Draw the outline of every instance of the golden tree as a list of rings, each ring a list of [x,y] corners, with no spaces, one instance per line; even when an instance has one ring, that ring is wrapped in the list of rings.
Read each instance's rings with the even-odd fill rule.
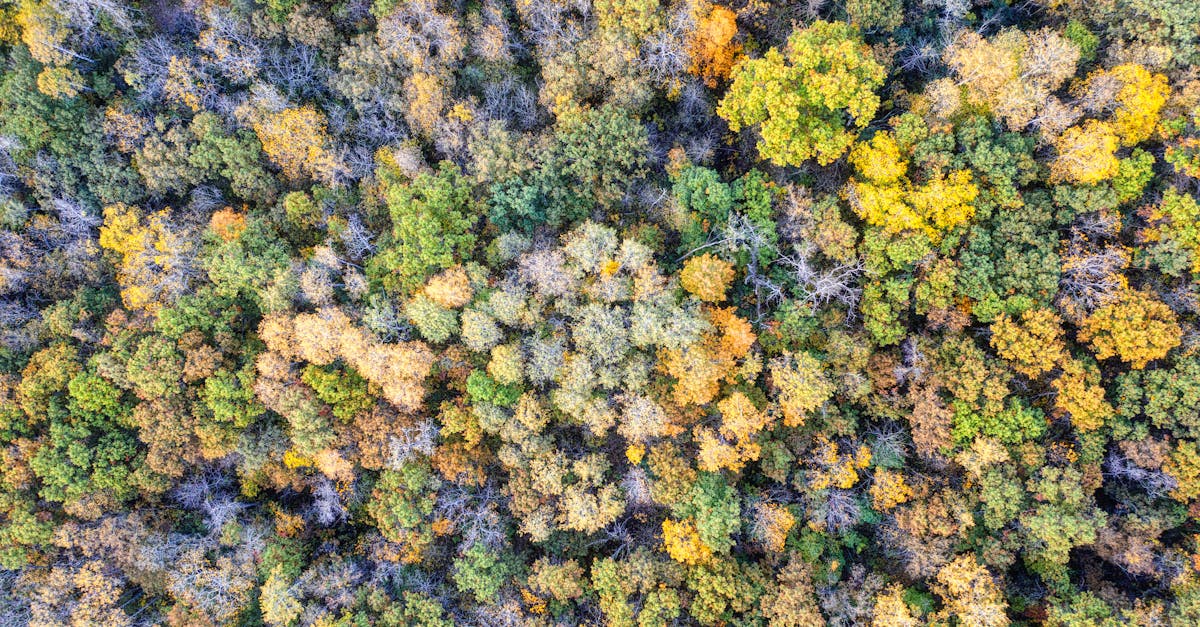
[[[1012,363],[1015,370],[1029,377],[1034,378],[1053,368],[1064,355],[1065,346],[1063,342],[1061,323],[1058,317],[1052,310],[1036,308],[1027,310],[1021,314],[1019,322],[1004,312],[993,322],[991,344],[1000,356]]]
[[[732,264],[709,253],[705,253],[687,260],[680,274],[680,283],[687,291],[703,301],[712,302],[720,302],[725,300],[729,284],[734,277],[734,269]]]
[[[784,425],[791,427],[803,425],[809,414],[824,405],[836,391],[836,387],[824,371],[822,363],[806,351],[773,359],[769,365],[774,385],[778,391],[779,404],[784,414]]]
[[[1119,139],[1111,123],[1088,119],[1083,125],[1070,128],[1052,142],[1058,154],[1051,164],[1051,181],[1065,181],[1088,185],[1111,179],[1119,172],[1120,163],[1115,154],[1119,144]]]
[[[710,88],[716,88],[720,80],[728,79],[736,58],[741,52],[742,44],[732,41],[737,34],[736,14],[726,7],[711,4],[705,0],[695,0],[692,9],[695,26],[688,37],[688,49],[691,60],[688,70],[691,74],[702,78]]]
[[[298,181],[309,175],[325,183],[336,183],[343,167],[328,147],[330,141],[327,133],[325,116],[310,104],[298,107],[290,107],[277,112],[266,112],[252,125],[262,144],[263,151],[282,171],[287,178]]]
[[[1079,331],[1079,339],[1092,345],[1098,360],[1116,356],[1138,370],[1143,369],[1151,361],[1165,357],[1170,350],[1181,343],[1182,331],[1175,313],[1165,304],[1146,292],[1127,289],[1113,302],[1100,307],[1084,320]]]
[[[1115,414],[1115,409],[1106,400],[1099,370],[1092,364],[1087,364],[1077,359],[1069,359],[1062,364],[1062,373],[1052,384],[1056,394],[1055,401],[1055,409],[1069,416],[1072,424],[1081,431],[1093,431],[1101,427],[1109,417]]]
[[[867,223],[882,228],[888,235],[909,231],[920,231],[936,242],[940,240],[945,232],[971,219],[975,211],[973,203],[979,192],[967,170],[957,170],[945,175],[936,172],[922,185],[914,185],[907,177],[908,165],[891,133],[884,131],[873,136],[870,141],[858,144],[851,152],[850,161],[858,174],[846,191],[854,209]]]
[[[965,554],[956,558],[941,568],[937,574],[937,584],[931,587],[943,600],[944,608],[939,614],[948,618],[953,616],[964,627],[1005,627],[1010,624],[1003,596],[988,570],[977,562],[973,555]]]

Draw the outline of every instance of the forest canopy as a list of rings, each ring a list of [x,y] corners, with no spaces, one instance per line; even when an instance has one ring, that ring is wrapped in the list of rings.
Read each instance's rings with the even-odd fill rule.
[[[1186,0],[239,0],[0,0],[0,625],[315,627],[917,627],[1200,625],[1200,3]]]

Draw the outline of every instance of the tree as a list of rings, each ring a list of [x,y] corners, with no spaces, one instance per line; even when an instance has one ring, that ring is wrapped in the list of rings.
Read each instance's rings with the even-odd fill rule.
[[[433,532],[430,526],[438,491],[442,483],[431,471],[426,462],[410,462],[402,465],[398,471],[387,470],[383,472],[367,506],[367,511],[384,537],[400,546],[400,558],[407,563],[419,563],[433,541]]]
[[[1089,361],[1071,359],[1062,363],[1062,374],[1051,384],[1056,393],[1055,408],[1069,416],[1073,425],[1081,431],[1092,431],[1101,427],[1116,413],[1113,406],[1105,400],[1105,391],[1098,368]]]
[[[195,242],[169,225],[168,211],[164,210],[144,218],[138,208],[116,203],[105,208],[103,225],[100,230],[99,246],[114,253],[118,267],[118,280],[122,286],[122,298],[128,308],[155,312],[188,289],[193,271],[192,258]]]
[[[713,550],[702,541],[693,523],[687,520],[678,522],[670,519],[665,519],[662,524],[663,545],[666,551],[672,558],[681,563],[691,565],[706,563],[712,559]]]
[[[916,627],[921,624],[918,618],[914,616],[910,607],[905,599],[905,590],[899,583],[893,583],[888,586],[882,594],[876,595],[871,627]]]
[[[784,553],[787,539],[796,522],[795,517],[788,508],[782,505],[765,501],[755,504],[752,509],[753,517],[751,524],[751,534],[764,550],[773,553],[780,554]]]
[[[559,602],[564,603],[580,597],[585,593],[587,582],[585,571],[576,560],[570,559],[558,564],[553,563],[550,559],[543,557],[536,561],[533,565],[530,581],[532,587],[541,594],[549,595]]]
[[[965,29],[943,53],[943,58],[954,72],[959,84],[965,86],[967,102],[987,107],[997,116],[1003,118],[1011,129],[1020,131],[1040,116],[1056,102],[1051,95],[1074,73],[1080,54],[1078,47],[1069,39],[1050,29],[1044,29],[1031,33],[1009,28],[986,40],[976,32]]]
[[[518,569],[513,559],[514,556],[506,552],[499,554],[489,549],[483,543],[475,543],[453,562],[453,579],[459,591],[472,594],[478,603],[485,603],[495,600],[501,588],[507,584],[509,579],[518,574]]]
[[[1090,545],[1096,541],[1098,531],[1105,526],[1107,515],[1095,505],[1086,486],[1082,485],[1080,472],[1072,467],[1045,466],[1027,482],[1027,488],[1038,504],[1033,511],[1022,516],[1021,523],[1027,534],[1027,541],[1032,547],[1025,555],[1026,563],[1052,585],[1065,585],[1069,580],[1068,564],[1073,547]]]
[[[688,609],[689,614],[701,625],[708,626],[721,625],[723,617],[753,616],[757,608],[757,603],[764,592],[765,584],[760,570],[753,566],[743,566],[735,560],[721,560],[689,569],[686,584],[695,594]]]
[[[409,183],[394,181],[388,185],[385,195],[392,221],[391,242],[382,246],[381,252],[369,262],[368,272],[389,288],[409,292],[424,284],[429,277],[468,258],[476,240],[474,226],[477,219],[475,205],[469,185],[456,166],[444,161],[435,173],[421,172]]]
[[[1125,289],[1113,303],[1100,307],[1084,320],[1079,333],[1080,340],[1092,344],[1097,358],[1101,360],[1116,356],[1136,370],[1144,369],[1149,362],[1165,357],[1170,350],[1180,344],[1182,332],[1175,314],[1169,307],[1146,292]]]
[[[903,3],[896,0],[847,0],[846,11],[849,22],[866,33],[894,31],[904,23],[904,11]]]
[[[879,511],[887,511],[907,501],[915,495],[912,488],[905,483],[903,475],[884,469],[876,470],[870,492],[874,508]]]
[[[276,564],[271,571],[261,589],[261,600],[263,619],[268,625],[284,627],[294,624],[299,617],[303,610],[303,606],[297,598],[284,574],[282,565]]]
[[[331,185],[340,182],[343,166],[328,147],[329,141],[327,134],[325,116],[310,105],[298,107],[285,108],[280,111],[266,113],[252,126],[262,144],[263,151],[282,171],[285,177],[296,181],[309,176]]]
[[[646,161],[649,143],[645,127],[637,120],[617,107],[607,105],[599,108],[582,108],[567,106],[557,108],[554,129],[554,148],[546,167],[555,184],[546,190],[552,201],[560,199],[568,205],[573,201],[569,198],[563,198],[563,194],[578,193],[570,187],[590,192],[581,199],[608,206],[622,199],[628,186],[639,176]]]
[[[1168,146],[1164,156],[1165,160],[1181,173],[1192,178],[1200,178],[1200,138],[1192,137],[1186,137]]]
[[[902,157],[899,147],[890,132],[879,132],[868,142],[859,144],[851,151],[850,160],[859,175],[847,190],[853,208],[867,223],[881,228],[886,236],[915,230],[923,233],[936,244],[946,232],[970,220],[975,214],[973,203],[979,193],[968,170],[957,170],[944,175],[938,172],[928,175],[928,180],[920,185],[914,185],[907,177],[908,163]]]
[[[1145,417],[1157,428],[1171,430],[1178,438],[1195,439],[1200,432],[1200,389],[1197,385],[1200,365],[1194,358],[1182,358],[1175,361],[1171,368],[1158,368],[1124,373],[1116,379],[1114,398],[1118,414],[1124,419],[1129,420]]]
[[[1146,212],[1148,227],[1142,231],[1142,237],[1146,242],[1148,255],[1166,275],[1179,276],[1186,270],[1191,272],[1193,276],[1200,275],[1200,227],[1200,204],[1189,194],[1181,193],[1174,188],[1168,188],[1163,193],[1161,201]]]
[[[828,165],[845,153],[857,135],[845,127],[861,129],[869,123],[881,103],[875,91],[883,82],[885,71],[862,42],[856,29],[846,24],[818,21],[790,35],[784,52],[771,48],[762,59],[743,60],[734,69],[734,80],[718,108],[718,114],[727,121],[734,132],[758,124],[760,132],[759,155],[778,165],[800,165],[814,156],[821,165]]]
[[[698,0],[692,3],[692,15],[695,25],[689,37],[688,46],[691,62],[688,68],[688,72],[703,79],[710,88],[716,88],[719,81],[728,78],[734,65],[735,59],[741,52],[742,45],[733,41],[737,34],[736,14],[726,7],[711,4],[704,0]]]
[[[680,274],[680,283],[689,292],[704,301],[717,303],[725,300],[727,289],[734,276],[734,270],[732,264],[708,253],[689,258]]]
[[[214,114],[206,112],[195,116],[192,120],[189,130],[197,142],[188,156],[188,161],[191,166],[211,177],[220,177],[227,181],[232,193],[246,200],[261,203],[270,203],[275,199],[277,183],[264,162],[259,140],[251,130],[243,129],[233,132],[226,130],[220,118]]]
[[[1065,181],[1088,185],[1098,183],[1112,178],[1119,173],[1120,163],[1115,154],[1119,144],[1119,139],[1113,126],[1107,122],[1088,120],[1083,125],[1071,127],[1053,142],[1058,155],[1051,165],[1051,181]]]
[[[784,424],[789,427],[802,426],[810,414],[826,403],[837,389],[825,373],[820,361],[807,352],[774,358],[770,363],[770,367],[773,383],[779,394],[779,403],[784,415]]]
[[[768,627],[822,627],[827,624],[818,604],[818,596],[813,584],[813,568],[797,553],[792,553],[785,566],[778,571],[774,594],[768,596],[764,599],[762,614],[769,620]]]
[[[1009,625],[1010,621],[1006,614],[1006,605],[1000,591],[987,569],[979,564],[973,555],[968,554],[958,556],[939,570],[937,576],[937,585],[933,589],[942,599],[945,606],[941,613],[948,618],[953,617],[965,627],[1003,627]]]
[[[700,475],[685,498],[673,506],[672,513],[683,522],[676,525],[672,537],[682,542],[681,547],[696,551],[686,553],[693,558],[709,553],[720,555],[727,554],[735,543],[733,536],[741,526],[741,506],[734,489],[721,474],[704,472]],[[695,539],[699,541],[699,545],[694,544]]]
[[[1113,129],[1122,146],[1133,146],[1148,140],[1155,132],[1161,111],[1170,94],[1167,78],[1160,74],[1152,74],[1139,64],[1126,63],[1114,67],[1110,70],[1099,70],[1088,77],[1087,83],[1083,88],[1085,106],[1094,111],[1112,111],[1111,118]]]
[[[992,333],[991,344],[1001,357],[1013,363],[1014,369],[1028,377],[1034,378],[1051,369],[1064,357],[1061,323],[1053,311],[1046,309],[1028,309],[1021,314],[1019,323],[1003,312],[992,324]]]

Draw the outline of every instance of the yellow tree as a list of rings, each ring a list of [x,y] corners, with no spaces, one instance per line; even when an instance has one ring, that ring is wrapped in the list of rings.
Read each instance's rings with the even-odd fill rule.
[[[1082,125],[1069,128],[1053,142],[1057,155],[1050,167],[1051,180],[1057,182],[1065,181],[1073,183],[1089,185],[1110,179],[1119,172],[1120,162],[1115,153],[1119,145],[1119,139],[1111,123],[1094,120],[1088,120]]]
[[[937,575],[937,583],[930,587],[943,599],[944,608],[938,616],[953,617],[961,627],[1005,627],[1010,624],[1002,594],[988,570],[977,562],[973,555],[967,554],[956,558],[941,568]]]
[[[290,107],[277,112],[266,112],[252,125],[261,142],[265,153],[282,171],[287,178],[297,181],[309,175],[326,183],[335,182],[342,168],[336,158],[328,149],[329,139],[327,134],[325,116],[309,104],[299,107]]]
[[[881,512],[885,512],[907,501],[913,497],[914,493],[911,487],[907,485],[902,474],[885,469],[880,469],[874,474],[872,486],[869,491],[872,499],[874,509]]]
[[[913,616],[911,609],[905,600],[905,590],[900,584],[892,583],[876,597],[872,619],[871,627],[918,627],[923,623]]]
[[[680,284],[689,292],[705,302],[720,302],[724,300],[730,283],[734,277],[734,270],[732,264],[708,253],[688,259],[680,274]]]
[[[1018,322],[1006,313],[1002,313],[991,325],[992,336],[991,341],[992,346],[1002,358],[1008,360],[1016,371],[1029,377],[1034,378],[1051,369],[1063,357],[1065,348],[1062,338],[1061,322],[1056,314],[1050,309],[1029,309],[1022,313]]]
[[[886,69],[875,60],[856,29],[846,23],[817,21],[808,27],[793,32],[783,52],[772,47],[761,59],[743,60],[734,69],[734,79],[717,111],[734,132],[758,125],[760,137],[758,148],[760,156],[778,165],[800,165],[814,156],[821,165],[828,165],[845,153],[855,140],[858,130],[867,126],[881,102],[875,91],[883,84]]]
[[[778,554],[784,552],[786,540],[790,531],[795,525],[795,517],[784,505],[763,501],[754,505],[752,509],[753,517],[751,525],[751,535],[765,551]]]
[[[1069,416],[1072,424],[1081,431],[1093,431],[1101,427],[1108,418],[1115,414],[1114,407],[1105,400],[1105,390],[1102,384],[1099,370],[1092,364],[1073,359],[1069,359],[1062,364],[1062,373],[1052,384],[1056,394],[1055,401],[1055,409]]]
[[[1169,307],[1146,292],[1127,289],[1113,302],[1100,307],[1084,320],[1079,331],[1079,339],[1092,345],[1098,360],[1117,356],[1135,369],[1142,369],[1151,361],[1165,357],[1170,350],[1181,343],[1182,332],[1175,313]]]
[[[714,308],[707,313],[713,329],[703,335],[699,341],[679,349],[663,349],[659,355],[659,367],[668,374],[677,379],[673,392],[675,402],[682,407],[691,404],[702,405],[710,402],[717,396],[722,379],[733,383],[741,373],[757,373],[756,361],[752,356],[748,356],[756,338],[748,322],[735,315],[732,308]],[[743,369],[738,367],[738,360],[742,360]]]
[[[756,441],[757,434],[770,424],[771,418],[767,413],[759,410],[750,399],[740,392],[736,392],[717,403],[717,407],[723,418],[718,432],[702,427],[697,429],[696,434],[699,445],[699,465],[702,470],[717,472],[724,468],[736,471],[740,470],[746,462],[758,460],[761,454],[761,448]]]
[[[912,185],[907,176],[908,163],[903,158],[898,144],[889,132],[879,132],[868,141],[859,144],[851,151],[850,160],[857,174],[846,192],[856,213],[869,224],[881,228],[890,235],[912,230],[922,232],[937,243],[945,232],[971,219],[975,215],[973,203],[979,192],[967,170],[960,170],[944,175],[935,172],[923,185]]]
[[[1132,146],[1147,140],[1154,134],[1163,108],[1170,96],[1170,88],[1166,77],[1160,74],[1153,74],[1138,64],[1127,63],[1115,67],[1110,70],[1099,70],[1090,75],[1084,87],[1083,96],[1085,106],[1094,111],[1112,111],[1110,119],[1113,129],[1122,146]]]
[[[127,308],[154,312],[187,289],[191,266],[190,261],[194,247],[193,242],[168,226],[169,208],[144,217],[138,208],[119,203],[104,208],[104,221],[100,230],[99,243],[102,248],[114,253],[123,302]]]
[[[690,520],[676,521],[668,518],[663,521],[662,526],[663,542],[665,550],[674,560],[687,565],[697,565],[709,563],[713,557],[713,550],[703,542],[695,526]]]
[[[822,362],[807,352],[802,352],[775,358],[770,362],[770,371],[774,385],[778,392],[779,405],[783,412],[785,425],[791,427],[800,426],[806,421],[809,414],[818,409],[828,401],[836,390],[836,386],[824,371]]]
[[[72,68],[64,67],[45,68],[37,77],[38,90],[45,95],[56,98],[71,98],[77,95],[82,90],[87,89],[83,76],[77,71]]]

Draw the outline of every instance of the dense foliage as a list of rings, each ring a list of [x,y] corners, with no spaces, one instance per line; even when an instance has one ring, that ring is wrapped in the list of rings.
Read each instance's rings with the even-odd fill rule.
[[[527,0],[0,0],[0,625],[669,627],[1200,625],[1200,32],[1200,3],[1189,0]]]

